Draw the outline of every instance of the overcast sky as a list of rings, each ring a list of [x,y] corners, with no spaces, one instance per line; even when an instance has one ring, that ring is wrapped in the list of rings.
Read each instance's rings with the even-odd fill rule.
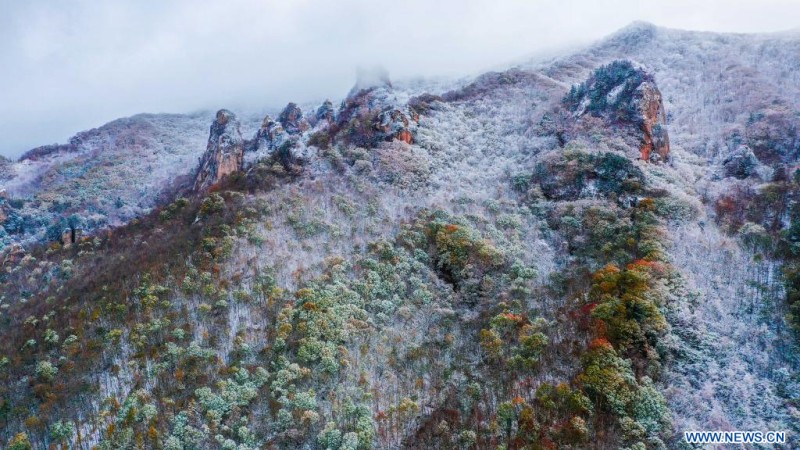
[[[291,100],[302,102],[326,98],[342,98],[353,83],[357,66],[383,65],[394,78],[421,76],[461,76],[500,66],[539,52],[593,41],[637,19],[668,27],[703,30],[747,32],[778,31],[800,27],[800,0],[517,0],[212,0],[25,0],[0,0],[0,154],[12,157],[39,145],[65,141],[76,132],[101,125],[112,119],[141,112],[183,112],[224,107],[257,110],[280,106]]]

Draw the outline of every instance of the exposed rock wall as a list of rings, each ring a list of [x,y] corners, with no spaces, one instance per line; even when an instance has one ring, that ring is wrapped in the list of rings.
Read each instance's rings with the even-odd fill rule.
[[[242,168],[244,159],[244,141],[241,135],[239,121],[232,112],[222,109],[217,112],[215,121],[211,125],[206,152],[203,156],[195,179],[194,190],[199,191],[207,189],[224,177]]]
[[[586,81],[574,87],[565,98],[564,102],[578,122],[591,126],[592,120],[583,120],[584,116],[589,116],[602,119],[602,127],[617,131],[637,127],[640,157],[643,161],[654,162],[666,162],[669,158],[670,148],[663,97],[652,75],[628,61],[620,60],[597,68]]]
[[[640,84],[636,91],[636,97],[641,117],[641,129],[643,133],[643,141],[640,148],[641,159],[645,161],[667,161],[669,156],[669,138],[666,129],[666,115],[661,92],[653,82],[646,81]]]

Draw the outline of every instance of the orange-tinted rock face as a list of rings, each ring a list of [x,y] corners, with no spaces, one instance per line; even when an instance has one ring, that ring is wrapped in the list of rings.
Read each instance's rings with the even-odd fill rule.
[[[665,162],[669,160],[670,148],[666,125],[666,115],[662,95],[656,85],[654,77],[643,69],[635,66],[630,61],[618,60],[596,69],[585,82],[573,87],[564,98],[563,103],[573,114],[582,127],[593,127],[590,117],[601,119],[604,130],[597,130],[603,132],[612,132],[619,127],[628,135],[639,139],[639,148],[641,160],[649,162]],[[561,146],[565,143],[564,137],[565,131],[569,133],[570,123],[558,125],[554,120],[544,123],[547,130],[556,136]]]
[[[237,155],[236,153],[231,152],[227,153],[221,153],[219,158],[217,162],[218,166],[217,173],[217,179],[220,179],[237,171],[241,169],[242,163],[241,155]]]
[[[409,115],[398,109],[392,109],[383,112],[379,117],[379,123],[375,126],[389,139],[395,139],[400,140],[409,144],[413,144],[413,135],[409,129],[410,123]],[[412,115],[412,120],[415,118]]]
[[[216,183],[222,178],[234,172],[241,170],[244,160],[244,142],[241,136],[239,122],[234,114],[226,110],[219,110],[216,119],[212,124],[206,151],[201,160],[194,187],[195,191],[204,190]]]
[[[413,137],[410,131],[406,129],[403,129],[396,135],[396,139],[404,142],[408,144],[413,144]]]
[[[643,141],[640,148],[641,159],[645,161],[667,161],[669,156],[669,141],[667,133],[665,129],[666,116],[661,93],[653,83],[645,82],[640,86],[641,96],[640,111],[642,115],[642,122],[641,127],[643,134]]]

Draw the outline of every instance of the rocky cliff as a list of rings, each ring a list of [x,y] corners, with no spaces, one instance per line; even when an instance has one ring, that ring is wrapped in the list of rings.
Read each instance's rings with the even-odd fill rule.
[[[289,103],[279,115],[278,120],[286,132],[290,134],[300,134],[308,130],[309,125],[304,116],[301,109],[294,103]]]
[[[654,82],[645,82],[640,84],[635,95],[635,100],[641,115],[641,129],[643,133],[643,141],[640,148],[641,160],[646,161],[668,161],[670,151],[666,120],[666,115],[661,92],[658,89]]]
[[[669,139],[667,131],[666,116],[662,95],[655,83],[653,75],[640,68],[634,67],[629,61],[619,60],[599,68],[584,82],[572,88],[564,101],[575,117],[579,118],[586,115],[603,118],[606,126],[633,126],[638,128],[640,133],[640,158],[644,161],[667,161],[669,157]]]
[[[194,191],[204,191],[226,176],[243,168],[245,143],[241,135],[239,119],[231,112],[225,109],[217,111],[215,121],[211,124],[206,151],[202,158],[195,178]]]

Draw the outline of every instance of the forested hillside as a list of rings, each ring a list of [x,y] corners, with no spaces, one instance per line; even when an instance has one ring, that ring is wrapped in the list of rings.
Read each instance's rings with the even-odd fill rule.
[[[6,246],[0,256],[0,441],[8,448],[285,449],[484,449],[685,449],[684,430],[786,430],[786,449],[800,447],[800,210],[798,204],[800,141],[800,38],[796,35],[731,35],[669,30],[638,22],[578,53],[489,73],[446,90],[405,87],[382,76],[359,84],[342,100],[305,111],[293,103],[258,125],[225,109],[213,115],[129,118],[90,132],[107,150],[82,142],[31,152],[19,162],[3,162],[6,190],[0,208]],[[88,187],[95,190],[53,210],[68,186]],[[11,228],[45,210],[35,234]],[[21,168],[46,159],[48,167],[23,180]],[[137,175],[108,169],[108,164],[131,164]],[[123,125],[129,141],[110,140]],[[146,166],[137,151],[154,149]],[[95,171],[104,177],[75,174],[69,170]],[[107,203],[118,195],[117,210]]]

